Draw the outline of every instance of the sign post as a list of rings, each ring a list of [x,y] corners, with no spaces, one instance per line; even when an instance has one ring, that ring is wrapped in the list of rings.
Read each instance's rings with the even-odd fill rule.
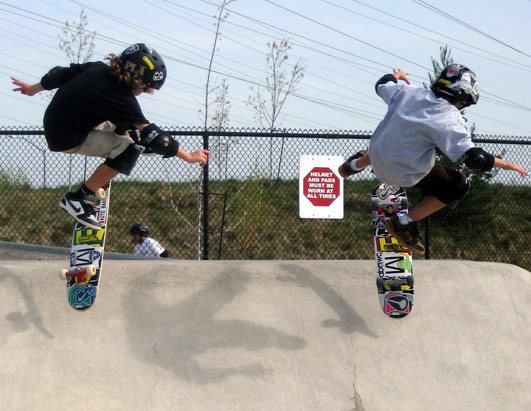
[[[301,155],[300,160],[299,191],[299,214],[300,218],[341,219],[344,217],[343,180],[338,174],[337,170],[344,160],[342,156],[319,156]]]

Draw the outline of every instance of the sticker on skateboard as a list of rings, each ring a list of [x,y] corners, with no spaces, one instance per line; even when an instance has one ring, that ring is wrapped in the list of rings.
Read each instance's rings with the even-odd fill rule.
[[[77,221],[74,227],[70,255],[70,266],[68,270],[64,269],[60,272],[60,276],[66,283],[67,299],[71,307],[77,310],[84,310],[89,308],[94,304],[101,278],[109,206],[110,192],[110,182],[96,192],[96,201],[95,205],[96,217],[101,225],[99,230],[88,228]]]
[[[390,317],[399,318],[406,316],[412,311],[414,293],[413,264],[411,251],[400,243],[386,231],[384,226],[394,214],[408,212],[408,200],[405,190],[401,187],[384,184],[380,184],[372,192],[372,200],[371,204],[376,266],[376,281],[380,305],[384,313]]]

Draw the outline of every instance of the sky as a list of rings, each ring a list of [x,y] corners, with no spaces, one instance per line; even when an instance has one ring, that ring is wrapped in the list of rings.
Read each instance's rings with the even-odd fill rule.
[[[440,46],[450,46],[454,61],[466,65],[476,73],[482,86],[478,104],[467,108],[465,115],[468,125],[476,125],[476,134],[503,136],[531,136],[531,27],[531,0],[508,0],[504,2],[477,0],[447,0],[443,2],[427,0],[235,0],[227,6],[212,64],[210,102],[224,79],[228,85],[229,127],[260,127],[255,111],[246,103],[252,91],[265,86],[267,43],[287,39],[293,44],[285,64],[287,74],[297,62],[304,66],[304,75],[294,94],[288,97],[277,123],[277,128],[367,131],[373,131],[385,114],[386,106],[374,92],[374,84],[383,75],[399,68],[409,72],[412,84],[418,86],[428,83],[432,57],[438,59]],[[77,24],[81,10],[85,10],[88,20],[87,31],[96,31],[94,54],[90,61],[101,60],[110,53],[118,54],[135,41],[148,43],[164,57],[169,76],[161,90],[139,98],[145,116],[157,125],[177,128],[204,125],[205,87],[215,34],[216,17],[221,0],[132,0],[128,2],[57,0],[0,1],[0,37],[3,45],[0,62],[1,98],[0,127],[42,126],[42,118],[50,97],[45,93],[30,98],[13,92],[10,75],[34,84],[53,66],[67,66],[70,62],[59,46],[59,37],[66,21]]]

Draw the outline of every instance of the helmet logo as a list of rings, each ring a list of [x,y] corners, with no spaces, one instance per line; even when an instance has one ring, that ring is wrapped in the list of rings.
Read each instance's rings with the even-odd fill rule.
[[[455,64],[450,66],[447,68],[447,75],[448,77],[452,77],[458,75],[460,70],[458,69],[460,69],[459,65]]]
[[[164,75],[163,71],[159,71],[154,73],[153,78],[154,81],[158,81],[163,80],[164,76]]]
[[[464,73],[461,78],[461,81],[467,85],[470,86],[471,84],[471,77],[469,73]]]
[[[143,58],[142,58],[145,63],[149,66],[150,70],[154,70],[154,66],[152,62],[151,62],[147,56],[143,56]]]
[[[132,54],[138,51],[139,49],[139,48],[138,44],[134,44],[130,46],[123,52],[126,54]]]
[[[124,64],[124,69],[142,77],[144,76],[144,72],[145,68],[142,66],[138,66],[138,68],[137,69],[137,64],[127,61],[125,65]]]

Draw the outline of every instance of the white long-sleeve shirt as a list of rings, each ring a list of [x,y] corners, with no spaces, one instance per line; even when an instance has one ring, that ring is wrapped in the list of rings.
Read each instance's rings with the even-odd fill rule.
[[[431,90],[404,84],[398,84],[390,81],[378,86],[377,92],[388,106],[388,110],[384,118],[375,131],[370,141],[369,152],[374,173],[378,179],[385,183],[406,187],[414,186],[431,171],[435,162],[435,147],[439,147],[452,161],[456,161],[468,150],[474,146],[461,114],[456,107],[443,99],[437,98]]]
[[[134,250],[134,254],[137,255],[147,256],[154,257],[159,257],[165,250],[157,241],[153,239],[148,237],[141,243],[136,245]]]

